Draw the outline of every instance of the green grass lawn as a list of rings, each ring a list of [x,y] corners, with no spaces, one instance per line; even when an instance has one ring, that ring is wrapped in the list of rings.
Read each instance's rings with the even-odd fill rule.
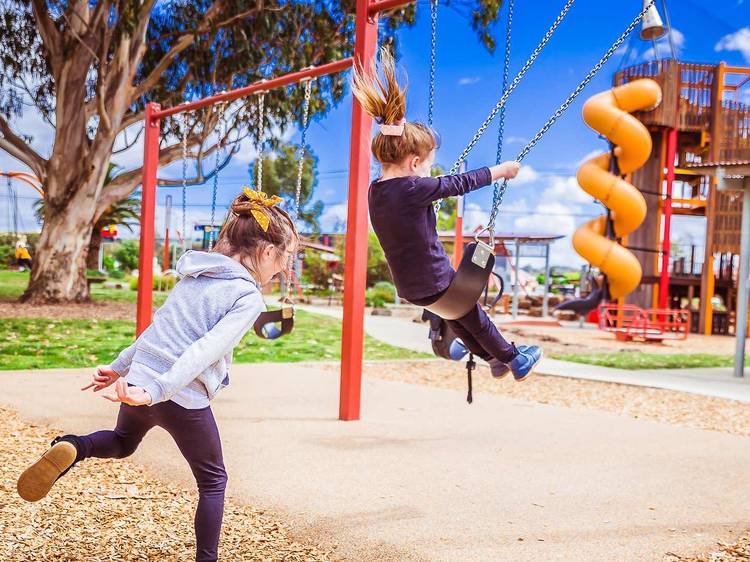
[[[674,369],[699,368],[732,367],[734,358],[730,355],[721,355],[700,353],[690,354],[665,354],[649,353],[633,351],[633,352],[577,354],[568,355],[552,354],[552,358],[568,361],[614,368],[635,370],[646,369]]]
[[[23,293],[28,283],[29,276],[29,272],[21,272],[10,270],[0,270],[0,300],[4,301],[15,300],[19,298]],[[123,283],[126,288],[122,289],[110,289],[104,288],[102,284],[93,284],[91,287],[91,298],[95,301],[110,301],[136,303],[137,297],[137,292],[129,289],[126,281],[111,279],[111,281]],[[162,292],[154,291],[153,296],[154,306],[160,306],[166,300],[168,293]]]
[[[0,370],[86,367],[111,362],[120,350],[133,342],[134,322],[114,320],[102,321],[68,319],[64,320],[25,318],[21,319],[5,319],[0,322]],[[340,358],[340,342],[341,322],[329,317],[298,311],[294,331],[288,336],[272,341],[259,339],[251,331],[235,350],[235,362],[242,363],[265,362],[291,362],[336,360]],[[425,358],[430,356],[387,345],[365,336],[365,359],[404,359]]]

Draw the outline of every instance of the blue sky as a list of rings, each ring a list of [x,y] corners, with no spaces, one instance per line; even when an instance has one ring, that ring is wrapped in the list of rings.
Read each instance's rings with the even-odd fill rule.
[[[611,87],[612,76],[620,64],[630,64],[653,57],[653,47],[635,37],[630,60],[623,61],[625,48],[621,49],[590,83],[586,90],[523,162],[525,167],[518,179],[512,183],[498,221],[499,232],[542,232],[567,236],[554,247],[552,263],[582,264],[571,248],[569,236],[577,225],[598,214],[599,209],[577,186],[573,173],[582,159],[606,146],[580,119],[580,107],[588,96]],[[507,104],[504,157],[513,158],[633,19],[641,6],[640,0],[577,0],[567,17]],[[449,168],[500,96],[505,13],[494,31],[500,48],[491,55],[479,43],[465,15],[442,5],[439,12],[435,125],[444,140],[436,160]],[[709,4],[699,0],[672,0],[668,5],[679,57],[690,62],[716,63],[722,60],[734,65],[750,66],[750,0],[726,0]],[[311,125],[308,140],[319,159],[319,177],[316,196],[326,204],[323,228],[330,228],[346,215],[351,100],[348,95],[337,108]],[[419,1],[417,26],[399,31],[399,64],[409,81],[407,119],[426,120],[429,47],[429,12],[426,0]],[[527,2],[516,0],[510,75],[517,73],[565,1]],[[222,172],[217,200],[223,208],[248,180],[247,164],[253,157],[252,147],[244,147],[239,156]],[[492,194],[485,189],[468,196],[466,218],[468,228],[485,222]],[[470,168],[494,163],[497,134],[496,122],[468,158]],[[52,130],[29,112],[15,124],[35,134],[35,145],[43,154],[49,152]],[[209,217],[210,186],[190,188],[188,223]],[[674,226],[676,240],[702,244],[703,219],[681,219]],[[163,228],[163,204],[167,194],[173,194],[175,208],[179,205],[179,189],[159,189],[157,228]],[[115,160],[125,166],[140,165],[141,155],[137,148]],[[34,224],[29,212],[31,200],[19,200],[24,226]],[[7,198],[0,198],[0,230],[7,230]],[[6,155],[0,153],[0,169],[24,169]],[[661,57],[668,54],[666,37],[656,49]],[[284,133],[293,142],[300,138],[296,130]],[[746,87],[743,100],[750,103],[750,87]],[[178,213],[173,213],[173,227],[180,221]]]

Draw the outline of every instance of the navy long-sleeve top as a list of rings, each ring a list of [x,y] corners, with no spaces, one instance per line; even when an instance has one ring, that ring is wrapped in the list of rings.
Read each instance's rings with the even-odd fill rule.
[[[370,186],[368,196],[371,223],[384,251],[399,296],[408,300],[422,299],[438,294],[449,286],[454,274],[451,262],[438,238],[436,227],[436,217],[432,202],[446,197],[462,195],[490,184],[492,180],[490,169],[486,167],[461,174],[438,177],[427,177],[407,176],[372,182]]]

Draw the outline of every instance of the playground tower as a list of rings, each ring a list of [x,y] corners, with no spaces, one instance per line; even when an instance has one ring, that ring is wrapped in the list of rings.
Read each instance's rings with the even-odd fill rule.
[[[731,332],[734,320],[740,232],[741,200],[736,193],[717,191],[714,180],[689,167],[701,162],[737,163],[750,160],[750,106],[740,102],[742,91],[750,88],[750,68],[680,62],[673,60],[660,60],[632,66],[616,73],[613,85],[619,86],[641,78],[651,78],[660,85],[663,95],[662,102],[655,110],[633,114],[648,128],[654,147],[647,162],[627,178],[644,196],[648,209],[645,221],[627,237],[626,246],[640,258],[643,271],[642,282],[626,301],[645,308],[679,307],[681,301],[699,299],[699,307],[691,313],[691,331],[708,334],[726,334]],[[671,242],[671,221],[675,215],[705,217],[705,246],[680,247]],[[714,310],[711,299],[720,296],[726,310]]]

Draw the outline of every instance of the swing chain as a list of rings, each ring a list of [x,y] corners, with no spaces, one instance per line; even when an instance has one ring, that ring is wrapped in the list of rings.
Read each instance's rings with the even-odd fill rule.
[[[309,110],[312,86],[312,80],[306,80],[304,87],[304,97],[300,146],[298,153],[298,165],[295,194],[294,215],[293,220],[296,224],[299,220],[300,210],[301,191],[304,168],[304,161],[306,150],[306,138],[309,121]],[[286,278],[282,299],[289,302],[289,289],[296,256],[292,254],[287,265]]]
[[[187,144],[187,117],[185,112],[181,112],[182,143],[182,199],[181,203],[182,209],[182,251],[184,255],[187,248],[186,216],[187,196],[187,159],[188,153]]]
[[[226,104],[222,104],[221,110],[217,126],[217,130],[219,135],[218,146],[216,147],[215,168],[213,179],[210,224],[210,229],[208,249],[211,251],[215,241],[215,215],[218,186],[219,172],[221,164],[222,151],[225,155],[226,151],[224,139],[227,127],[226,122],[224,118],[226,109]]]
[[[262,191],[262,176],[263,154],[263,144],[264,122],[265,112],[264,108],[265,92],[261,92],[259,96],[257,108],[258,121],[257,132],[257,140],[256,145],[258,152],[256,171],[256,191]]]
[[[553,125],[563,114],[598,72],[641,21],[650,7],[654,4],[655,0],[651,1],[612,45],[567,98],[523,149],[515,160],[521,162]],[[505,179],[499,191],[497,201],[493,201],[493,206],[488,226],[485,230],[493,231],[499,209],[509,181]]]
[[[505,56],[503,72],[503,85],[502,89],[503,93],[508,89],[509,77],[509,70],[511,43],[511,36],[514,0],[508,0],[508,12],[506,28],[506,33]],[[496,157],[496,163],[500,164],[502,160],[503,142],[505,119],[505,106],[500,110],[499,120],[498,141]],[[501,182],[497,181],[493,185],[493,206],[500,196],[499,193]],[[494,234],[490,231],[490,240]]]
[[[501,98],[493,108],[488,116],[474,135],[469,143],[449,171],[447,175],[453,175],[457,173],[460,163],[464,161],[476,144],[481,138],[498,113],[505,105],[510,95],[518,85],[525,74],[534,62],[553,34],[565,17],[575,0],[567,0],[565,5],[553,23],[513,80],[509,87],[503,94]]]
[[[430,63],[429,83],[428,104],[428,125],[431,129],[433,125],[434,109],[434,103],[436,80],[436,60],[437,38],[437,27],[438,5],[438,0],[430,0],[431,30]]]

